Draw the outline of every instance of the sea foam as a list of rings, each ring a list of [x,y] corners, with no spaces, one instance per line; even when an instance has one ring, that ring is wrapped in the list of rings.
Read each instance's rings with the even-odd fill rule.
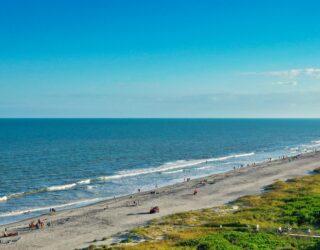
[[[23,192],[10,194],[2,197],[0,197],[0,203],[11,199],[43,192],[50,192],[61,191],[75,188],[79,185],[87,185],[95,181],[106,181],[136,176],[156,173],[171,174],[182,172],[184,168],[195,166],[208,162],[212,162],[223,161],[236,158],[252,156],[256,153],[252,152],[250,153],[236,154],[222,157],[201,159],[197,160],[180,160],[166,163],[158,167],[152,168],[140,169],[124,171],[119,171],[117,174],[108,176],[102,176],[95,178],[87,179],[78,181],[78,182],[66,184],[52,186],[44,188]]]
[[[79,185],[83,185],[90,184],[91,183],[91,179],[85,179],[87,180],[78,181],[77,184]]]
[[[245,157],[252,156],[256,153],[252,152],[250,153],[236,154],[227,156],[214,158],[210,158],[195,160],[180,160],[166,163],[158,167],[154,168],[143,169],[124,171],[119,171],[117,175],[105,176],[99,177],[101,181],[102,180],[106,180],[115,179],[133,176],[141,175],[146,174],[159,173],[171,170],[187,168],[209,162],[214,162],[223,161],[235,158]]]
[[[79,205],[89,204],[98,202],[103,200],[105,199],[99,198],[95,198],[93,199],[89,199],[72,202],[58,205],[55,205],[43,207],[39,207],[26,210],[19,210],[6,213],[0,214],[0,217],[19,216],[18,215],[28,214],[36,212],[47,211],[51,208],[55,208],[56,209],[74,206]]]
[[[0,197],[0,202],[8,201],[6,200],[8,199],[7,196],[4,196]]]
[[[49,191],[58,191],[63,190],[70,189],[76,186],[77,185],[76,183],[72,183],[72,184],[61,185],[53,186],[46,188],[48,192]]]

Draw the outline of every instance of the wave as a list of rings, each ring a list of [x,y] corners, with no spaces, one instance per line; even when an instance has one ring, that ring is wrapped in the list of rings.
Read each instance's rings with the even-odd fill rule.
[[[99,180],[108,180],[121,178],[140,175],[147,174],[164,172],[170,170],[185,168],[209,162],[213,162],[222,161],[230,159],[256,155],[254,154],[256,153],[252,152],[250,153],[236,154],[222,157],[214,158],[209,158],[197,160],[181,160],[173,162],[169,162],[160,166],[160,167],[144,169],[140,169],[131,171],[120,171],[117,175],[105,176],[98,177]]]
[[[92,185],[88,185],[86,188],[87,190],[91,190],[96,188],[96,186]]]
[[[77,184],[75,183],[71,183],[73,184],[68,184],[64,185],[52,186],[45,189],[48,191],[58,191],[63,190],[70,189],[76,186]]]
[[[198,170],[207,169],[211,167],[209,166],[204,166],[196,168]]]
[[[250,153],[237,154],[233,155],[225,156],[226,157],[215,158],[207,159],[208,162],[219,161],[221,161],[235,158],[239,158],[248,156],[252,156],[256,154],[253,152]]]
[[[237,154],[221,157],[196,160],[180,160],[173,162],[169,162],[155,168],[141,169],[130,171],[120,171],[115,175],[105,176],[101,176],[96,178],[81,180],[77,182],[73,183],[52,186],[48,187],[24,192],[16,193],[0,197],[0,203],[11,199],[43,192],[48,192],[61,191],[75,188],[79,185],[86,185],[92,182],[97,181],[105,181],[119,179],[123,178],[156,173],[161,173],[170,174],[179,172],[183,171],[178,170],[174,172],[173,170],[177,169],[181,169],[194,166],[205,163],[210,162],[222,161],[234,158],[238,158],[242,157],[251,156],[256,153],[252,152],[251,153]]]
[[[314,140],[307,144],[301,144],[297,146],[290,148],[290,152],[297,153],[305,153],[312,152],[312,151],[320,149],[320,140]]]
[[[40,190],[34,190],[23,192],[16,193],[10,194],[9,194],[6,196],[0,198],[0,201],[6,201],[10,199],[17,198],[24,196],[33,194],[43,192],[43,189],[38,189]]]
[[[44,188],[36,189],[28,191],[10,194],[2,197],[0,197],[0,202],[2,201],[6,201],[10,199],[17,198],[29,195],[37,194],[38,193],[49,192],[60,191],[74,188],[75,187],[78,185],[82,185],[87,183],[87,180],[83,181],[82,183],[82,181],[75,183],[60,185],[52,186]]]
[[[87,180],[78,181],[77,184],[79,185],[83,185],[90,184],[91,183],[91,179],[85,179]]]
[[[182,170],[177,170],[165,172],[162,172],[162,174],[172,174],[177,173],[185,171],[181,169]]]
[[[95,198],[93,199],[89,199],[72,202],[64,204],[47,206],[45,207],[41,207],[25,210],[19,210],[6,213],[0,214],[0,217],[5,217],[16,216],[20,215],[33,213],[36,212],[47,211],[51,208],[60,209],[58,208],[63,208],[71,206],[79,205],[84,204],[96,203],[96,202],[104,200],[106,198]]]
[[[0,198],[0,202],[2,202],[7,201],[8,197],[7,196],[3,196],[1,197]]]

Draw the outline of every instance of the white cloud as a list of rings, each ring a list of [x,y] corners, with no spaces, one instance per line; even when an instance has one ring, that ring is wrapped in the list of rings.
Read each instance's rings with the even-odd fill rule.
[[[298,81],[279,81],[271,83],[274,85],[279,85],[292,86],[296,86],[298,85]]]
[[[248,72],[244,74],[247,75],[263,75],[279,77],[294,78],[301,76],[305,76],[315,78],[319,78],[320,80],[320,68],[302,68],[298,69],[292,69],[277,71],[256,72]]]

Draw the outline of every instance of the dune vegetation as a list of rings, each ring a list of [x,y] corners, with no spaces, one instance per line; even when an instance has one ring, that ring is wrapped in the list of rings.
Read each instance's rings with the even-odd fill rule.
[[[259,195],[252,195],[242,197],[227,206],[216,208],[193,211],[175,214],[151,221],[147,226],[133,229],[128,233],[121,235],[122,240],[116,243],[96,246],[92,245],[87,249],[139,250],[148,249],[191,249],[204,250],[208,249],[225,250],[255,249],[259,250],[268,249],[290,249],[313,250],[320,249],[320,238],[316,237],[320,234],[320,168],[315,170],[314,175],[289,180],[285,182],[279,180],[266,188],[265,192]]]

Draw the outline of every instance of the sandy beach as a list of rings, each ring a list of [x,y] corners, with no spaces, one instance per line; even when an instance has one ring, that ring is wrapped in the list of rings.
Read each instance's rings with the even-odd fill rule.
[[[236,169],[227,173],[217,174],[157,189],[155,193],[150,191],[143,192],[132,195],[101,202],[96,204],[80,208],[67,210],[63,211],[59,211],[51,215],[44,215],[38,218],[51,225],[39,230],[28,230],[28,224],[33,220],[28,220],[0,227],[0,232],[7,228],[9,232],[14,231],[19,231],[21,238],[18,242],[6,245],[0,243],[0,249],[24,250],[35,249],[69,249],[82,248],[92,244],[93,240],[112,236],[113,234],[146,224],[149,220],[173,213],[217,206],[225,204],[241,196],[249,194],[255,194],[261,192],[265,186],[270,184],[277,180],[284,180],[313,173],[312,170],[320,166],[320,153],[309,153],[294,159],[284,159]],[[150,215],[148,212],[152,206],[160,206],[160,213]],[[203,185],[199,182],[205,178],[208,184]],[[193,191],[196,187],[198,190],[198,195],[194,196]],[[134,201],[140,204],[137,206],[133,206]]]

